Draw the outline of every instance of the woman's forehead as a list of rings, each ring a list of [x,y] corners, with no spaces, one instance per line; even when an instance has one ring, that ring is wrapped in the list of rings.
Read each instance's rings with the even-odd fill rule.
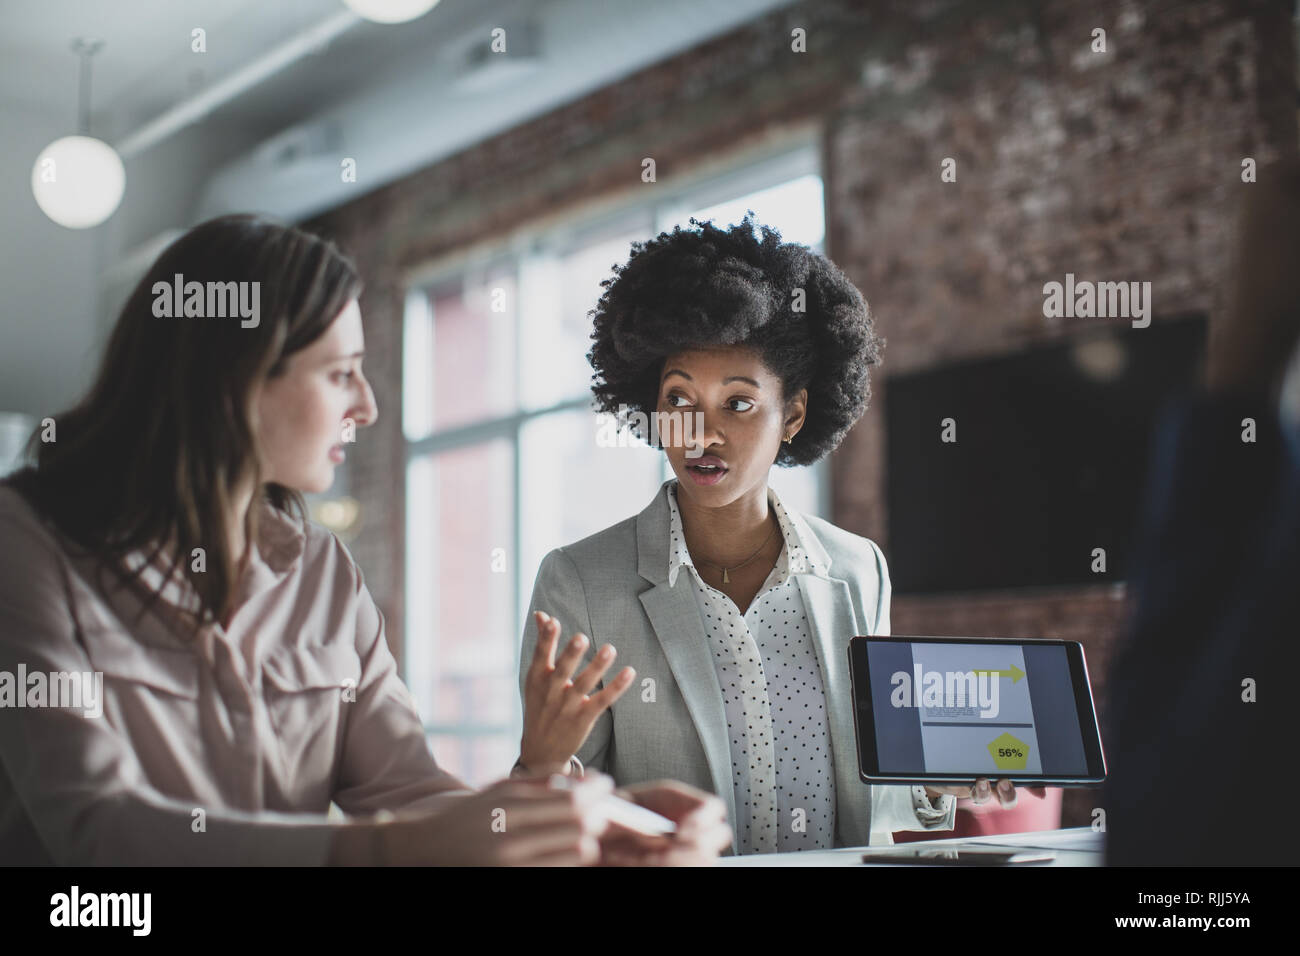
[[[764,365],[760,356],[753,349],[740,345],[724,346],[707,346],[682,350],[665,358],[661,379],[674,371],[684,373],[692,379],[722,380],[734,376],[742,376],[753,379],[761,383],[774,381],[775,377]]]

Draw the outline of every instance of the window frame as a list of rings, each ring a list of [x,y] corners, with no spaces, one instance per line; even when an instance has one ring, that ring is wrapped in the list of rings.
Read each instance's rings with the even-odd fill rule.
[[[412,437],[407,434],[408,330],[413,314],[428,307],[428,293],[439,284],[507,264],[519,286],[529,260],[562,258],[608,235],[626,231],[628,224],[643,216],[652,236],[685,222],[692,210],[708,208],[812,174],[825,183],[819,127],[805,125],[761,146],[708,164],[673,184],[644,184],[609,198],[566,208],[565,212],[408,270],[402,280],[407,291],[403,316],[402,357],[403,379],[403,493],[410,502],[410,473],[413,460],[502,438],[509,442],[513,450],[511,487],[513,514],[510,543],[514,556],[522,554],[522,491],[521,435],[529,423],[549,415],[591,409],[591,394],[584,385],[584,395],[527,408],[521,395],[513,412]],[[518,735],[523,721],[518,694],[512,695],[512,718],[510,724],[442,723],[424,720],[425,735],[467,738]],[[518,622],[511,635],[514,657],[520,654],[524,612],[531,598],[533,568],[527,577],[517,560],[508,562],[507,573],[513,576],[511,619]],[[402,679],[411,687],[412,612],[410,599],[404,601]],[[823,461],[816,466],[818,510],[823,513],[831,501],[830,467]],[[524,316],[523,295],[519,294],[513,311],[515,366],[518,375]],[[403,557],[407,595],[414,579],[409,506]],[[661,481],[673,477],[666,458],[661,463]]]

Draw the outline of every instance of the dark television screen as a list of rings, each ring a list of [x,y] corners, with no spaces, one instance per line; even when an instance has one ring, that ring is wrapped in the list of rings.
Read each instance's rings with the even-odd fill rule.
[[[1197,382],[1205,346],[1206,322],[1202,316],[1082,333],[1065,343],[1039,347],[1021,353],[888,378],[885,391],[889,517],[889,559],[893,588],[900,593],[927,593],[1122,581],[1127,571],[1154,426],[1165,401]],[[1093,572],[1093,549],[1105,550],[1106,573]],[[943,442],[943,419],[954,420],[956,442]]]

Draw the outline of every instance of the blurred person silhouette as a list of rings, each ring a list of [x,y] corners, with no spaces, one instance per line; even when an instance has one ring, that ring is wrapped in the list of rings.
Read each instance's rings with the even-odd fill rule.
[[[1300,164],[1294,158],[1261,170],[1256,183],[1246,185],[1225,280],[1225,307],[1211,318],[1205,387],[1172,403],[1164,412],[1154,450],[1131,586],[1135,597],[1123,644],[1110,673],[1105,741],[1109,775],[1102,797],[1110,865],[1296,864],[1299,843],[1290,800],[1297,781],[1292,705],[1300,672],[1300,287],[1295,271],[1300,262]]]

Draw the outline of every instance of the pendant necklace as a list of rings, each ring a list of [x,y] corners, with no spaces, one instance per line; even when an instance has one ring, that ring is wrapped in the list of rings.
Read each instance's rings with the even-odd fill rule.
[[[729,570],[738,570],[742,568],[753,561],[766,546],[778,529],[774,528],[756,551],[748,558],[739,564],[734,566],[729,569],[715,563],[707,561],[700,562],[717,568],[722,571],[722,582],[725,584],[730,583]]]

